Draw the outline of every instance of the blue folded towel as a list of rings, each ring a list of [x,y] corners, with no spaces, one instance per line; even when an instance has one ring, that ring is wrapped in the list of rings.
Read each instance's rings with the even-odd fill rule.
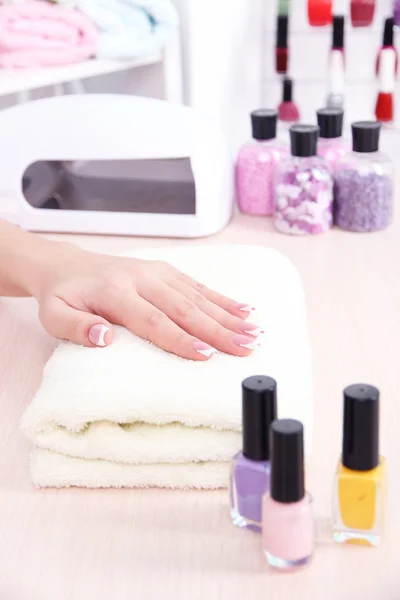
[[[170,0],[76,0],[75,7],[91,19],[99,32],[99,40],[96,54],[98,58],[107,59],[128,59],[143,56],[163,47],[171,34],[178,26],[178,14]]]

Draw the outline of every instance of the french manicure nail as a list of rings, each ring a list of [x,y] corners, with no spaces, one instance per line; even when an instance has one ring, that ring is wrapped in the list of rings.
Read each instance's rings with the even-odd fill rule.
[[[110,330],[108,327],[102,324],[97,324],[92,326],[89,330],[88,335],[89,341],[94,345],[102,347],[106,346],[105,337],[106,333]]]
[[[233,342],[239,346],[250,350],[254,350],[256,347],[260,346],[260,343],[253,337],[251,337],[243,335],[234,335],[232,339],[233,339]]]
[[[236,306],[237,309],[241,311],[246,312],[254,311],[255,309],[252,305],[241,303],[237,303]]]
[[[213,354],[218,352],[216,349],[209,345],[203,342],[194,342],[193,347],[198,353],[208,358]]]
[[[243,321],[244,322],[239,324],[239,329],[245,333],[254,337],[258,337],[259,335],[264,333],[264,331],[257,325]]]

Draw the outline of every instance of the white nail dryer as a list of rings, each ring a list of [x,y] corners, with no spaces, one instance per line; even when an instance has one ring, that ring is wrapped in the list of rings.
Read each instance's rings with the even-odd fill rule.
[[[111,94],[92,94],[53,97],[16,106],[0,112],[0,216],[29,230],[40,231],[156,236],[187,237],[207,236],[223,228],[231,218],[233,203],[233,165],[223,134],[215,125],[191,108],[153,99]]]

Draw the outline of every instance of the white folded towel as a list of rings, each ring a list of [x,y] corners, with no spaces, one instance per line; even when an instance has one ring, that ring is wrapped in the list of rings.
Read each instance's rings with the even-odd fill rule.
[[[23,416],[22,427],[35,446],[31,461],[31,477],[36,486],[130,487],[147,486],[212,488],[227,486],[229,461],[241,445],[241,381],[248,376],[262,373],[278,380],[278,415],[297,418],[305,424],[306,454],[310,451],[313,412],[311,366],[304,295],[299,277],[290,261],[275,251],[253,246],[192,246],[187,248],[148,250],[129,254],[141,258],[165,260],[209,286],[239,301],[252,303],[256,308],[250,319],[265,329],[261,347],[245,359],[218,353],[206,362],[187,361],[165,352],[138,338],[123,328],[117,327],[114,343],[107,348],[87,348],[68,343],[61,343],[47,364],[40,389]]]

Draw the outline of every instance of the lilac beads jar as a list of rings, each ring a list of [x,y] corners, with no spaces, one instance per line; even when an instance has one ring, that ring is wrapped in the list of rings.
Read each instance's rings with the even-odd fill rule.
[[[347,154],[338,162],[334,177],[335,181],[335,223],[341,228],[349,231],[362,232],[370,232],[384,229],[389,226],[392,220],[393,206],[393,191],[392,164],[389,158],[379,152],[379,145],[380,123],[371,121],[372,122],[357,122],[352,125],[353,150]]]
[[[333,219],[332,213],[333,207],[333,184],[330,165],[326,160],[316,155],[319,127],[310,125],[294,125],[290,128],[291,156],[283,160],[279,166],[276,179],[274,226],[283,233],[302,235],[322,233],[331,228]]]
[[[324,108],[317,111],[317,120],[320,131],[317,147],[317,154],[326,160],[334,170],[339,159],[343,157],[351,148],[349,142],[342,137],[343,120],[344,110],[337,108]]]
[[[244,145],[239,152],[236,164],[236,187],[238,203],[240,210],[245,213],[257,215],[272,215],[274,208],[274,183],[276,168],[282,156],[287,155],[287,149],[283,143],[276,140],[277,120],[277,110],[258,110],[251,113],[252,130],[253,140]]]

